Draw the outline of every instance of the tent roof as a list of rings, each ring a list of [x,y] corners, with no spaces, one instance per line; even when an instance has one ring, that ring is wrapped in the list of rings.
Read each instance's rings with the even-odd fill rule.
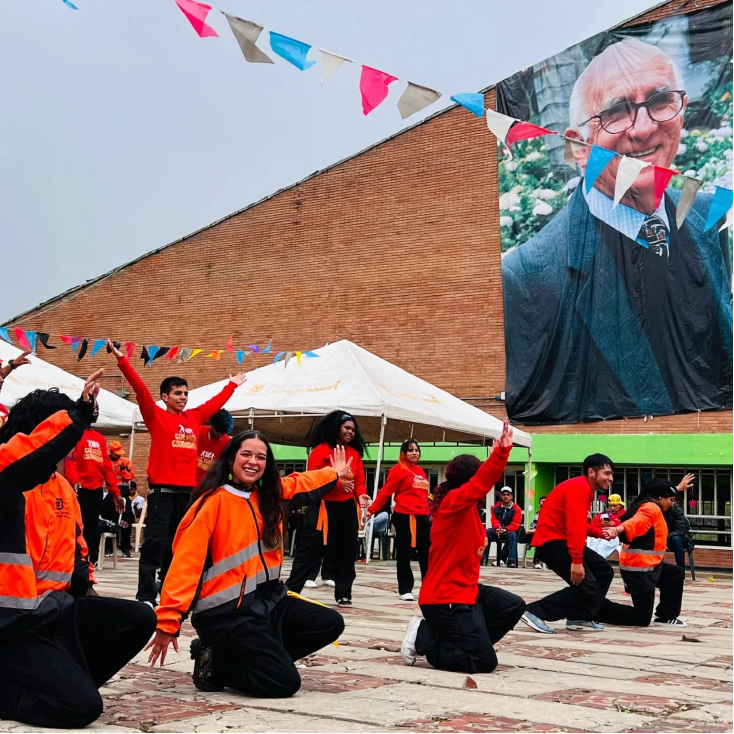
[[[80,396],[84,386],[83,380],[58,367],[32,355],[29,364],[12,372],[6,379],[0,391],[0,402],[9,407],[33,390],[57,387],[63,393],[74,399]],[[105,428],[130,429],[136,408],[135,404],[129,402],[109,391],[101,389],[98,398],[100,414],[94,428]],[[20,355],[22,350],[0,339],[0,357],[4,364]]]
[[[300,366],[294,356],[286,366],[284,360],[247,372],[247,382],[236,391],[225,407],[236,416],[254,415],[254,428],[262,430],[273,442],[303,444],[314,423],[322,416],[334,409],[342,409],[360,418],[360,428],[366,440],[372,443],[379,441],[381,417],[387,417],[386,442],[401,441],[410,435],[421,441],[482,443],[501,434],[502,421],[417,377],[347,340],[342,340],[316,350],[317,358],[302,357]],[[190,391],[188,407],[197,407],[218,393],[227,384],[224,380]],[[525,447],[532,444],[531,435],[515,429],[514,443]]]

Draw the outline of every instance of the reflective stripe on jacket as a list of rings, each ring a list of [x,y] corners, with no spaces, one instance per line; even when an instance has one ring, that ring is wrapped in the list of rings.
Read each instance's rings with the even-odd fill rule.
[[[196,627],[214,624],[216,619],[224,615],[245,614],[258,604],[259,587],[267,583],[273,599],[285,588],[280,579],[283,552],[282,543],[276,549],[267,549],[262,538],[263,524],[257,491],[247,493],[227,485],[199,499],[190,507],[179,527],[173,545],[174,557],[161,594],[161,603],[156,611],[159,629],[170,634],[177,634],[182,621],[190,610],[193,614],[192,621]],[[319,470],[290,475],[281,479],[281,498],[286,501],[297,494],[310,493],[315,501],[336,487],[337,474],[331,467]]]
[[[656,569],[663,560],[666,553],[668,529],[662,512],[659,506],[653,502],[645,502],[639,506],[633,516],[621,524],[628,542],[624,544],[620,552],[619,561],[620,569],[624,571],[639,572],[650,572]]]

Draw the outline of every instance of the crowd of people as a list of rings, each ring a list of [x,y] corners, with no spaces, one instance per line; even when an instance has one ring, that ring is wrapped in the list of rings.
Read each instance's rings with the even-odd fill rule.
[[[360,529],[365,522],[375,522],[394,501],[390,520],[395,532],[397,591],[403,601],[415,600],[411,559],[417,559],[422,581],[418,601],[422,616],[411,618],[401,646],[402,662],[411,666],[422,655],[435,669],[488,674],[498,666],[495,644],[520,622],[538,633],[553,634],[552,621],[566,619],[566,629],[602,631],[605,624],[679,628],[684,572],[663,559],[668,548],[685,553],[687,537],[674,503],[677,492],[691,484],[691,474],[676,488],[661,478],[650,481],[628,509],[618,495],[609,496],[605,512],[590,516],[593,501],[612,487],[614,463],[599,453],[585,458],[582,475],[561,483],[548,494],[527,530],[511,487],[503,486],[484,526],[480,512],[504,475],[514,431],[507,421],[487,460],[459,454],[445,468],[445,480],[431,493],[417,440],[406,440],[379,493],[369,501],[363,462],[368,450],[355,416],[337,409],[318,422],[310,435],[307,471],[282,476],[266,436],[253,429],[231,436],[234,422],[223,406],[245,379],[243,372],[233,376],[219,394],[194,410],[187,409],[188,385],[182,377],[167,377],[160,386],[161,408],[125,356],[110,342],[117,364],[133,388],[151,438],[146,501],[137,492],[134,469],[119,441],[109,443],[94,427],[101,369],[89,377],[77,402],[54,389],[32,391],[3,414],[0,432],[0,524],[0,634],[7,664],[0,669],[0,717],[45,727],[82,727],[97,719],[103,707],[98,689],[145,647],[150,664],[163,664],[188,614],[197,635],[191,646],[194,685],[203,692],[230,688],[255,697],[285,697],[300,690],[297,660],[337,640],[345,625],[337,608],[352,605]],[[94,574],[102,530],[115,528],[123,555],[131,555],[130,531],[146,508],[136,601],[97,596]],[[498,565],[518,566],[518,542],[532,543],[535,566],[545,565],[565,582],[564,587],[530,604],[514,593],[478,581],[491,541],[498,544]],[[289,577],[283,580],[284,541],[289,501],[302,518]],[[614,573],[607,556],[618,549],[620,571],[631,605],[606,599]],[[300,591],[314,586],[318,572],[333,589],[337,609],[304,598]],[[1,379],[28,362],[26,353],[0,371]]]

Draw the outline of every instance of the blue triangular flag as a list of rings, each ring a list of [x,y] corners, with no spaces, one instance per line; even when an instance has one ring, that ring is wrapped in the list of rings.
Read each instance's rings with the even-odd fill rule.
[[[599,176],[610,162],[617,154],[612,151],[594,145],[588,159],[585,177],[585,189],[588,194]]]
[[[278,55],[288,61],[299,69],[304,71],[314,65],[316,61],[307,61],[306,56],[311,46],[297,40],[281,34],[270,31],[270,42],[272,50]]]
[[[704,230],[706,231],[712,228],[727,213],[734,203],[733,195],[734,193],[731,189],[722,188],[717,186],[708,213]]]
[[[285,354],[285,352],[283,351],[279,351],[281,352],[278,352],[274,359],[274,364],[278,362]]]
[[[72,351],[75,355],[77,353],[82,340],[80,339],[78,340],[73,342],[71,346],[72,350]]]
[[[271,338],[268,343],[266,347],[263,349],[262,353],[265,354],[269,354],[271,350],[272,340]]]
[[[251,344],[247,347],[254,353],[259,353],[260,349],[258,345],[256,344]]]
[[[75,5],[69,0],[62,0],[68,7],[74,10],[78,10],[78,7]]]
[[[34,354],[36,353],[37,341],[37,331],[24,331],[25,335],[29,343]]]
[[[149,356],[149,361],[152,362],[160,348],[158,345],[149,345],[147,348],[148,358]]]
[[[485,113],[484,104],[485,106],[485,99],[483,94],[477,93],[461,93],[451,97],[451,100],[457,103],[474,114],[479,117],[483,117]]]
[[[105,347],[107,343],[107,339],[98,339],[94,341],[90,356],[90,357],[94,357],[101,349]]]
[[[10,343],[12,343],[7,328],[3,327],[0,327],[0,338]]]
[[[243,350],[238,350],[237,353],[237,358],[238,364],[242,364],[243,361],[245,356],[246,356],[246,352]]]
[[[317,358],[321,355],[319,355],[312,351],[307,351],[303,352],[303,355],[310,358]]]

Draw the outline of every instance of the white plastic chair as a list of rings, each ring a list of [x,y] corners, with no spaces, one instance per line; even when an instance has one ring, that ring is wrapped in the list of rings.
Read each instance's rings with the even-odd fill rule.
[[[142,531],[145,526],[145,521],[147,509],[147,499],[146,499],[143,506],[140,517],[137,522],[136,522],[131,525],[135,535],[134,542],[134,551],[138,554]]]
[[[98,569],[102,571],[105,554],[106,539],[111,539],[112,545],[112,555],[113,567],[116,571],[117,565],[117,533],[109,532],[103,532],[100,536],[100,543],[98,559]],[[121,522],[122,515],[120,514],[118,518],[118,527]]]

